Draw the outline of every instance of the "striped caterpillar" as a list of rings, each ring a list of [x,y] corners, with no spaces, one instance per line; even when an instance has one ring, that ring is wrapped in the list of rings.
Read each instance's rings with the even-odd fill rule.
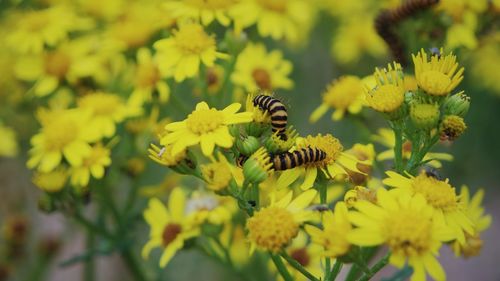
[[[279,100],[270,96],[264,95],[257,95],[253,100],[253,105],[258,106],[261,110],[269,112],[271,119],[271,124],[273,133],[277,133],[280,138],[286,140],[286,130],[288,114],[285,105]]]
[[[271,155],[271,161],[273,165],[274,170],[284,170],[291,169],[295,167],[310,163],[318,162],[324,160],[327,155],[323,150],[316,148],[307,147],[302,149],[291,152],[286,152],[278,154]]]

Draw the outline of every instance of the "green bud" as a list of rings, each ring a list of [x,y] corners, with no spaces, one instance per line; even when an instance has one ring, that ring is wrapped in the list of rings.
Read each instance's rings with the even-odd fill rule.
[[[222,47],[226,47],[231,53],[236,54],[240,53],[246,46],[248,41],[248,37],[246,33],[242,31],[228,30],[225,34],[225,36],[223,42],[224,46]]]
[[[246,123],[245,126],[244,124],[246,133],[250,136],[259,137],[265,132],[269,129],[269,124],[263,123],[252,122],[250,123]]]
[[[439,106],[436,104],[412,104],[410,108],[410,117],[413,124],[419,129],[428,130],[436,126],[440,116]]]
[[[445,114],[448,115],[456,115],[461,117],[465,117],[469,109],[470,105],[470,97],[466,95],[462,92],[461,92],[454,95],[448,97],[445,101],[443,105]]]
[[[52,196],[46,193],[42,193],[38,199],[38,209],[46,213],[51,213],[56,210],[56,207],[53,199]]]
[[[289,127],[285,132],[285,138],[275,133],[265,140],[264,145],[269,152],[272,153],[279,153],[287,151],[295,144],[295,141],[298,135],[296,131],[296,130],[291,127]]]
[[[243,165],[243,171],[245,180],[251,183],[257,184],[262,182],[267,179],[267,178],[271,173],[272,163],[270,162],[270,158],[266,149],[260,148],[253,154],[250,157]]]
[[[244,155],[248,156],[254,153],[261,145],[259,141],[256,137],[252,136],[249,136],[243,139],[237,139],[236,144],[238,150]]]

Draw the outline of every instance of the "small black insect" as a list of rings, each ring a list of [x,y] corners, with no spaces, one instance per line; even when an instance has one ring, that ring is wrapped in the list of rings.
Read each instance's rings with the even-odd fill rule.
[[[433,47],[429,49],[429,51],[432,57],[433,56],[437,56],[438,60],[439,59],[441,58],[441,54],[440,49],[436,47]]]

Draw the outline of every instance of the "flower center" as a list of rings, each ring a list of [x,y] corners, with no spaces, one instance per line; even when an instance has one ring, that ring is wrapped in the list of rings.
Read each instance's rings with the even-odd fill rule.
[[[223,163],[219,162],[215,162],[202,166],[202,172],[204,177],[208,182],[207,187],[212,190],[217,191],[222,189],[228,186],[232,178],[231,172],[228,166]]]
[[[393,213],[387,218],[386,225],[386,231],[388,239],[388,245],[393,252],[407,256],[415,256],[426,252],[430,249],[431,245],[432,224],[431,220],[414,211],[414,210],[403,209]]]
[[[145,63],[147,64],[143,64],[139,65],[136,74],[136,85],[141,88],[152,87],[160,80],[160,74],[158,69],[154,64],[150,63]]]
[[[422,73],[418,78],[419,86],[424,89],[428,93],[434,95],[444,95],[448,93],[447,89],[451,83],[450,77],[439,71],[434,70],[430,70]]]
[[[363,92],[363,86],[359,79],[355,77],[344,76],[330,86],[327,91],[323,97],[323,101],[327,104],[334,108],[339,109],[345,109],[351,105]]]
[[[253,78],[257,86],[262,90],[271,90],[271,77],[267,70],[261,68],[257,68],[253,70],[252,75]]]
[[[275,12],[280,13],[285,13],[286,11],[287,4],[287,0],[257,0],[257,2],[259,5],[265,9]]]
[[[267,208],[263,208],[247,221],[247,227],[249,231],[249,236],[250,240],[260,247],[269,251],[278,252],[283,247],[290,243],[293,238],[297,235],[299,228],[298,224],[294,221],[293,216],[288,210],[278,207],[272,206]]]
[[[456,210],[458,206],[456,193],[454,188],[448,183],[444,181],[441,181],[433,177],[430,177],[422,173],[414,179],[412,183],[413,189],[416,193],[422,194],[429,204],[434,207],[441,210],[445,211],[452,211]]]
[[[77,138],[78,130],[72,120],[62,118],[58,119],[54,118],[51,122],[47,123],[43,129],[43,133],[45,137],[45,143],[47,150],[52,151],[56,150],[57,151],[61,150]]]
[[[371,107],[377,111],[382,112],[392,112],[400,107],[404,100],[404,88],[389,84],[379,86],[371,91],[366,95],[366,99],[368,103]]]
[[[290,256],[297,261],[303,266],[305,267],[309,265],[310,261],[310,257],[306,249],[307,248],[298,248],[300,249],[296,249],[291,252]]]
[[[343,147],[339,140],[330,134],[324,135],[319,134],[316,136],[307,136],[302,144],[299,144],[298,147],[299,149],[308,147],[312,147],[317,148],[325,152],[327,155],[325,159],[319,162],[311,163],[313,165],[318,165],[323,166],[333,164],[342,152],[343,151]]]
[[[106,148],[101,145],[96,145],[92,150],[91,154],[86,158],[83,160],[83,164],[81,164],[85,167],[90,167],[97,164],[105,165],[108,161],[105,160],[109,157],[109,152]]]
[[[220,127],[224,122],[224,117],[223,113],[213,108],[209,109],[204,109],[195,111],[188,115],[188,117],[186,121],[188,129],[192,132],[199,135],[209,133]]]
[[[189,24],[180,28],[175,34],[175,44],[184,54],[189,55],[200,55],[204,51],[211,48],[215,48],[215,39],[204,32],[202,26],[195,24]]]
[[[207,68],[206,80],[208,87],[212,87],[216,85],[217,85],[218,81],[219,81],[219,77],[218,77],[217,73],[214,68],[209,68],[208,70]]]
[[[111,116],[116,113],[119,108],[121,108],[122,103],[120,97],[116,95],[112,94],[100,93],[92,93],[94,94],[89,94],[80,99],[78,103],[82,108],[89,108],[93,110],[94,115],[101,116]]]
[[[178,224],[172,223],[166,225],[163,231],[162,236],[162,242],[164,247],[167,247],[171,242],[175,240],[178,235],[182,232],[182,226]]]
[[[45,72],[48,74],[55,76],[60,79],[64,77],[68,71],[70,67],[71,63],[71,60],[69,56],[64,53],[60,51],[56,52],[54,52],[50,53],[45,56]]]

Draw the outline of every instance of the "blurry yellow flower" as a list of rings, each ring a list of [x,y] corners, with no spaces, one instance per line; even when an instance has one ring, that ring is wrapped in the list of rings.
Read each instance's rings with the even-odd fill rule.
[[[394,159],[394,150],[395,142],[394,131],[390,129],[386,128],[382,128],[378,130],[377,135],[372,135],[372,140],[382,145],[388,149],[378,153],[376,159],[379,161],[385,161],[390,159]],[[427,164],[428,165],[435,168],[441,168],[442,166],[441,161],[453,161],[453,155],[446,153],[442,153],[428,152],[424,157],[422,161],[428,161]],[[403,159],[409,159],[411,155],[411,151],[412,145],[410,141],[406,140],[402,145]]]
[[[17,140],[16,133],[13,129],[2,124],[1,120],[0,123],[0,157],[13,157],[17,156],[18,152],[18,145]]]
[[[351,223],[349,221],[347,208],[344,202],[337,202],[335,206],[335,212],[327,211],[323,213],[322,220],[323,230],[310,225],[306,225],[305,228],[314,243],[323,247],[323,251],[322,255],[333,258],[342,256],[348,252],[350,248],[350,243],[348,240],[348,236],[352,229]]]
[[[421,194],[410,195],[408,192],[394,193],[381,188],[377,193],[378,205],[367,201],[360,201],[355,205],[356,211],[349,212],[349,220],[358,227],[351,231],[348,238],[349,242],[361,246],[372,246],[387,244],[391,252],[390,263],[401,269],[407,260],[413,270],[412,281],[426,281],[426,272],[436,280],[442,281],[446,279],[445,273],[435,256],[436,256],[443,242],[451,241],[454,237],[439,216],[435,216],[432,207],[428,205]]]
[[[256,24],[260,35],[266,37],[270,37],[276,40],[285,39],[290,42],[297,43],[299,39],[303,38],[303,33],[307,33],[313,23],[315,15],[314,5],[305,0],[242,0],[235,8],[231,10],[231,14],[235,21],[243,27],[247,27]]]
[[[308,148],[308,147],[320,149],[326,153],[326,157],[323,161],[315,162],[306,165],[283,171],[280,176],[280,182],[279,186],[285,186],[290,185],[298,179],[302,174],[305,177],[303,183],[299,186],[303,191],[312,187],[317,177],[318,171],[322,172],[326,177],[332,179],[344,175],[348,175],[348,170],[363,173],[357,168],[357,164],[362,161],[357,160],[354,156],[344,153],[342,145],[338,139],[329,134],[323,135],[319,134],[316,136],[308,136],[305,138],[297,138],[297,149]]]
[[[313,200],[317,193],[315,190],[309,190],[302,193],[292,201],[293,191],[288,192],[283,198],[276,202],[271,202],[270,206],[264,207],[255,213],[252,217],[247,220],[248,237],[251,242],[251,253],[256,247],[276,253],[284,247],[287,246],[298,233],[300,224],[312,218],[312,211],[305,209]]]
[[[154,43],[154,47],[157,51],[156,57],[161,73],[165,76],[173,73],[175,80],[179,82],[187,78],[196,76],[199,72],[200,64],[201,63],[209,67],[213,66],[216,59],[225,57],[225,55],[216,51],[216,42],[214,37],[206,33],[201,25],[193,23],[187,23],[180,26],[178,30],[173,31],[173,35],[168,38],[159,40]]]
[[[149,241],[144,246],[142,250],[142,256],[146,259],[149,255],[152,249],[158,247],[162,248],[163,252],[159,263],[161,267],[165,267],[179,249],[180,250],[184,245],[184,241],[199,235],[200,231],[199,227],[194,222],[193,217],[186,214],[186,196],[181,188],[175,188],[171,193],[169,199],[168,208],[166,208],[160,200],[155,198],[149,200],[148,208],[143,212],[144,218],[150,227]]]
[[[154,92],[158,92],[158,98],[160,102],[164,103],[169,100],[170,93],[170,89],[168,85],[161,77],[157,63],[153,59],[150,51],[146,48],[140,48],[137,52],[137,67],[135,73],[134,90],[130,97],[130,101],[132,104],[136,104],[140,106],[145,102],[152,102]]]
[[[423,49],[416,55],[412,55],[413,60],[415,67],[415,75],[417,80],[418,86],[430,95],[439,96],[447,95],[462,81],[463,77],[464,68],[458,68],[459,66],[456,60],[456,56],[452,54],[445,55],[441,49],[441,56],[431,55],[429,59],[427,53]]]
[[[361,186],[355,186],[354,188],[350,189],[345,193],[344,198],[344,203],[345,201],[347,208],[351,208],[355,207],[356,203],[361,200],[364,200],[369,201],[375,204],[377,203],[376,193],[378,188],[369,188]]]
[[[361,162],[356,164],[357,169],[361,172],[347,170],[350,180],[353,184],[358,185],[364,184],[371,176],[372,166],[375,159],[375,150],[373,144],[369,144],[363,145],[365,144],[356,143],[349,149],[345,151],[348,154],[353,156]]]
[[[198,224],[208,223],[216,225],[219,225],[230,222],[232,215],[232,209],[238,208],[234,206],[230,206],[229,202],[236,203],[233,199],[227,197],[223,197],[217,196],[212,193],[206,193],[194,192],[191,196],[186,202],[185,213],[188,216],[192,216],[194,221]]]
[[[335,109],[332,115],[332,120],[336,121],[341,119],[347,112],[349,113],[356,114],[360,112],[364,103],[364,86],[361,79],[355,76],[342,76],[337,80],[333,81],[327,88],[325,93],[323,93],[323,102],[318,108],[314,110],[309,119],[311,122],[315,122],[324,115],[329,108]]]
[[[179,21],[189,20],[190,19],[201,20],[201,23],[206,26],[210,24],[215,20],[225,26],[229,26],[231,19],[229,16],[229,11],[240,0],[190,0],[186,1],[182,0],[169,0],[164,5],[166,9],[171,16]]]
[[[332,41],[331,51],[335,59],[342,64],[354,63],[358,61],[364,53],[367,53],[374,57],[380,57],[386,54],[386,45],[376,32],[373,25],[374,20],[372,16],[361,15],[357,17],[351,18],[347,21],[341,23]]]
[[[162,148],[159,147],[151,143],[151,146],[148,150],[149,158],[161,165],[167,166],[168,167],[172,167],[177,165],[181,163],[186,157],[186,150],[184,149],[177,153],[173,154],[172,149],[173,151],[173,145],[168,145]]]
[[[95,18],[103,20],[113,20],[121,14],[129,1],[123,0],[109,0],[105,1],[97,0],[76,0],[79,9]]]
[[[436,9],[439,10],[445,11],[445,13],[451,16],[456,21],[461,21],[465,14],[470,13],[478,14],[483,12],[488,9],[488,0],[441,0],[437,5]]]
[[[284,60],[282,52],[278,50],[268,52],[263,44],[254,44],[250,43],[239,55],[237,59],[234,72],[231,75],[232,82],[243,87],[248,92],[254,92],[258,90],[292,89],[294,83],[288,77],[291,73],[293,67],[290,61]]]
[[[290,257],[295,260],[309,272],[317,278],[321,277],[323,272],[321,264],[321,257],[322,247],[318,245],[313,243],[309,243],[307,235],[304,231],[299,231],[297,237],[293,239],[291,243],[285,250]],[[287,263],[285,265],[292,276],[293,280],[301,280],[305,281],[310,279],[307,279],[297,270],[291,266]],[[272,264],[271,270],[276,270],[275,264]],[[278,280],[283,280],[279,275]]]
[[[68,178],[68,173],[66,169],[62,168],[59,168],[47,173],[37,172],[33,175],[32,182],[40,189],[46,192],[57,192],[61,190],[65,185]]]
[[[449,27],[447,31],[446,40],[446,45],[447,49],[455,49],[463,46],[468,49],[475,49],[478,45],[478,41],[475,34],[475,28],[463,23],[457,23]]]
[[[242,169],[231,165],[223,154],[219,152],[217,155],[218,157],[218,161],[213,161],[212,163],[206,164],[201,166],[202,173],[207,185],[207,188],[214,191],[220,191],[224,189],[229,186],[230,182],[234,179],[237,185],[242,186],[244,178]]]
[[[471,53],[471,58],[469,61],[471,65],[471,72],[476,82],[477,81],[486,87],[493,90],[495,94],[500,95],[500,83],[498,83],[498,77],[496,69],[496,65],[500,65],[500,32],[495,32],[490,35],[483,37],[483,43],[475,52]]]
[[[101,92],[93,92],[85,95],[77,100],[78,107],[86,110],[92,113],[92,118],[91,123],[94,128],[100,132],[103,137],[112,137],[115,133],[117,124],[121,122],[128,117],[137,115],[141,109],[134,106],[127,106],[121,97],[116,94]]]
[[[89,143],[99,139],[99,131],[92,127],[90,123],[91,113],[80,109],[73,109],[49,111],[42,109],[37,112],[39,121],[42,126],[38,134],[34,135],[31,139],[32,149],[29,151],[30,157],[27,163],[29,168],[33,168],[37,167],[40,172],[49,172],[55,169],[61,162],[64,157],[73,166],[81,166],[84,158],[90,155],[92,150]]]
[[[430,176],[423,172],[416,177],[411,176],[410,178],[405,177],[397,173],[391,171],[387,171],[388,178],[384,179],[383,183],[388,186],[396,188],[395,191],[406,192],[412,194],[418,194],[423,196],[427,203],[434,211],[434,217],[440,217],[443,221],[450,229],[454,233],[455,237],[459,243],[465,244],[465,233],[474,234],[473,222],[467,217],[463,206],[459,202],[459,198],[456,194],[455,188],[448,183],[448,178],[444,181],[439,180],[434,177]]]
[[[91,153],[83,159],[81,166],[72,167],[70,171],[71,175],[71,184],[74,186],[82,186],[84,187],[88,185],[91,176],[96,179],[100,179],[104,176],[105,168],[111,164],[111,158],[110,156],[111,152],[109,148],[105,147],[100,143],[96,143],[98,144],[93,145]]]
[[[201,102],[196,105],[195,111],[188,115],[187,119],[183,121],[170,123],[164,128],[170,132],[162,140],[162,145],[173,144],[172,154],[176,154],[188,147],[199,144],[204,155],[208,156],[212,155],[215,145],[225,148],[230,148],[233,144],[234,138],[230,135],[228,125],[242,123],[247,123],[252,121],[252,114],[248,112],[235,113],[240,109],[241,105],[237,103],[232,104],[220,111],[214,108],[210,108],[206,102]]]
[[[93,23],[87,19],[78,16],[72,8],[68,5],[57,5],[41,10],[35,10],[24,12],[16,12],[11,15],[12,26],[12,30],[5,39],[8,46],[12,49],[21,53],[40,53],[44,50],[45,46],[53,47],[68,37],[70,32],[91,28]]]
[[[375,80],[377,85],[366,93],[366,100],[369,106],[378,112],[382,112],[396,115],[392,117],[397,117],[396,111],[403,105],[405,90],[404,86],[402,69],[399,63],[394,62],[394,65],[389,64],[387,70],[386,68],[380,69],[376,68],[374,75]]]
[[[470,257],[479,255],[482,247],[483,242],[480,237],[481,233],[490,227],[492,219],[491,215],[484,215],[484,207],[482,206],[482,202],[484,195],[484,189],[479,189],[471,199],[468,187],[464,185],[461,189],[460,196],[460,204],[462,204],[466,214],[473,223],[474,221],[474,233],[470,235],[466,235],[466,244],[461,244],[456,240],[452,245],[454,251],[457,256],[461,255],[467,258]]]

